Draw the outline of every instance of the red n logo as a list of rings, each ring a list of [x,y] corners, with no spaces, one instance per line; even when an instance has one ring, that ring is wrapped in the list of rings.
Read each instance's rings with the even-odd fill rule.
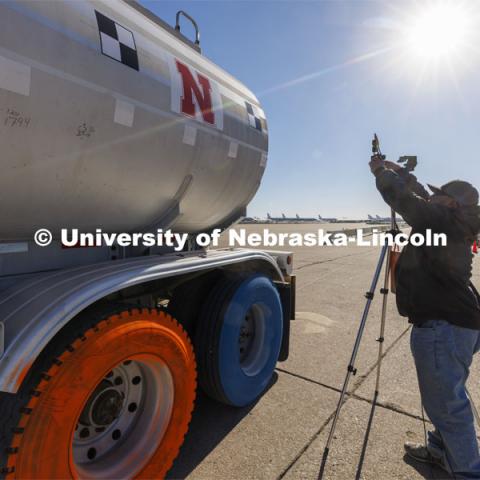
[[[183,95],[181,99],[181,112],[190,116],[195,117],[195,104],[192,97],[195,96],[196,102],[200,109],[203,120],[207,123],[214,125],[215,123],[215,116],[212,107],[211,87],[209,79],[197,72],[198,84],[191,72],[188,66],[187,66],[176,59],[176,63],[177,69],[182,78],[183,88]]]

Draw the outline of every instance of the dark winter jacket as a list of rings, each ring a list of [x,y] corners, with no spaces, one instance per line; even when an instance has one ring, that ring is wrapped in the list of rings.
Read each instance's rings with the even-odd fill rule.
[[[470,282],[472,271],[472,245],[480,230],[480,207],[466,207],[452,208],[432,203],[412,192],[409,180],[388,169],[381,169],[375,173],[377,187],[385,201],[412,227],[412,233],[425,233],[427,229],[431,229],[432,233],[445,233],[447,237],[447,246],[425,246],[415,247],[410,244],[404,247],[397,265],[396,274],[397,288],[396,292],[397,306],[400,314],[409,318],[412,323],[418,324],[431,319],[445,320],[458,326],[480,330],[480,308],[478,298],[470,287]]]

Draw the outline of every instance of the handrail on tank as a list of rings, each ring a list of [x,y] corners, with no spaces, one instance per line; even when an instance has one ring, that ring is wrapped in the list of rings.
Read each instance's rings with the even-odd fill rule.
[[[198,25],[196,22],[189,14],[182,10],[179,10],[176,14],[176,21],[175,30],[179,32],[181,31],[180,24],[180,16],[182,15],[186,18],[191,22],[195,29],[195,43],[196,45],[200,45],[200,33]]]

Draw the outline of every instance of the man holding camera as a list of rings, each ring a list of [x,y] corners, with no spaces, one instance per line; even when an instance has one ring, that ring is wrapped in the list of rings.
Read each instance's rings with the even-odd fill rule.
[[[435,429],[429,432],[427,445],[405,443],[406,454],[418,461],[436,464],[458,479],[480,479],[480,457],[472,411],[465,386],[473,356],[480,348],[480,300],[474,286],[470,282],[472,270],[472,246],[480,232],[479,192],[469,183],[457,180],[438,188],[429,186],[434,195],[429,194],[406,169],[395,163],[385,161],[383,155],[373,155],[370,162],[371,171],[375,175],[377,187],[383,198],[412,228],[412,233],[425,233],[428,228],[434,233],[446,233],[447,247],[406,246],[398,261],[395,272],[397,306],[400,314],[408,318],[413,325],[411,336],[411,348],[415,363],[423,405]]]

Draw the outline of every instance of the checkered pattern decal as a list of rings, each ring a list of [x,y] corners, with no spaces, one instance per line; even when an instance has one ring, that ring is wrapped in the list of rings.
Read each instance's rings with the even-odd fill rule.
[[[262,122],[261,118],[260,113],[256,107],[251,104],[245,101],[248,119],[248,122],[251,127],[256,129],[262,132],[264,130],[262,126]]]
[[[139,67],[138,56],[133,33],[109,18],[95,10],[100,36],[102,53],[107,56],[125,65],[138,71]]]

